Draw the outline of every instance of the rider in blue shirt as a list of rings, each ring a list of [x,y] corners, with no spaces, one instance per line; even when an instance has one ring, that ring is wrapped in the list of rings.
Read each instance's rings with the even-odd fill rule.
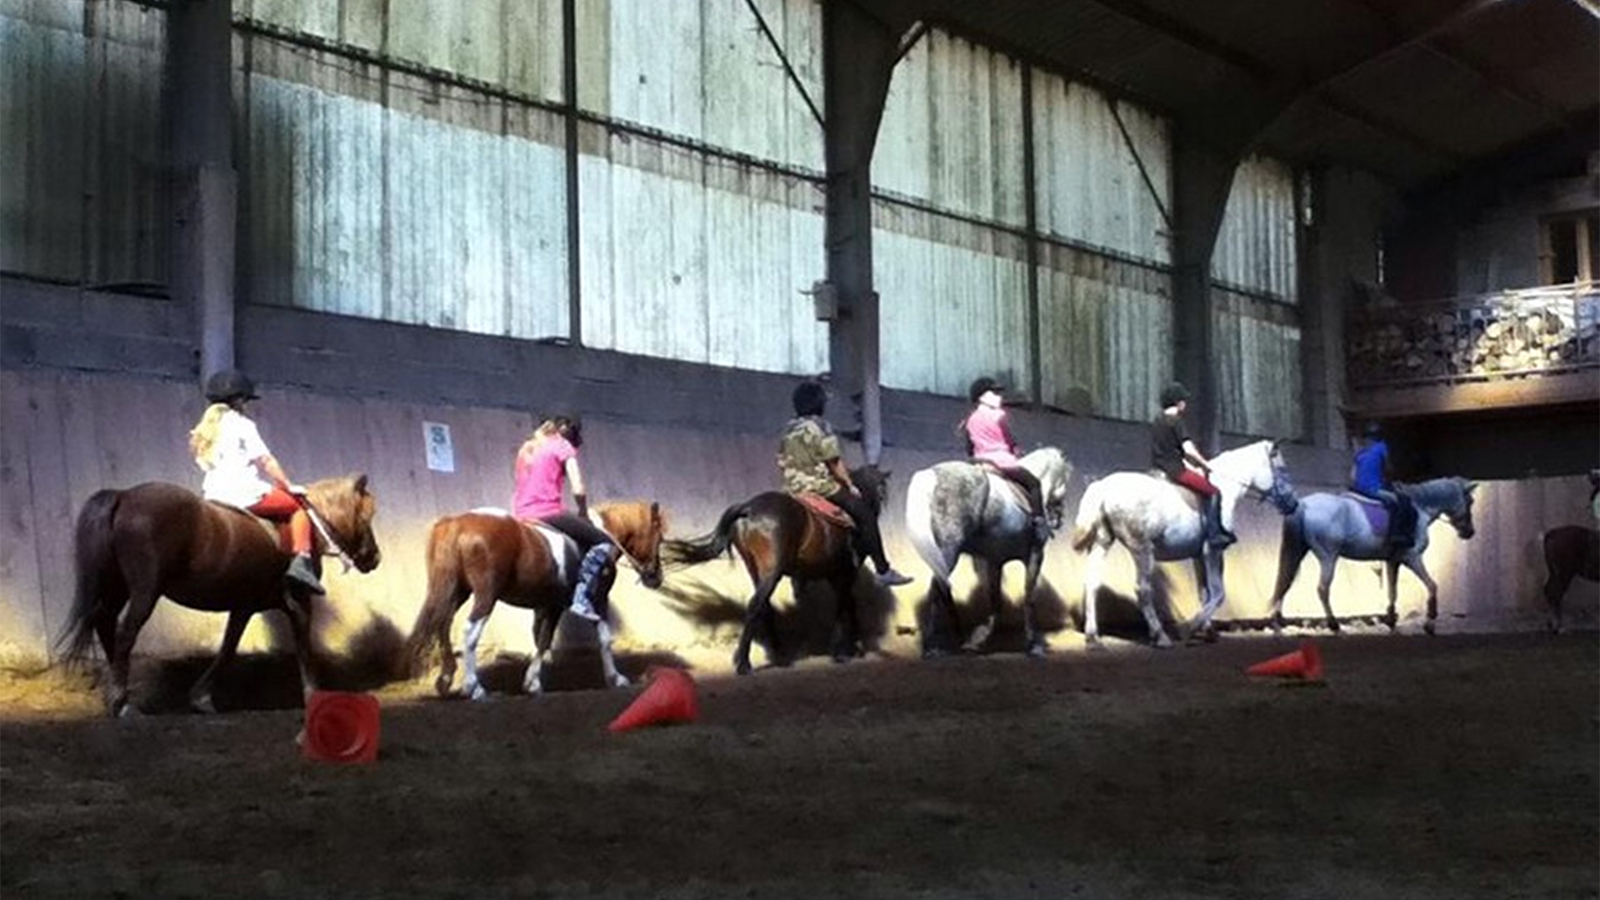
[[[1413,544],[1416,525],[1416,512],[1409,500],[1395,490],[1390,479],[1389,449],[1378,423],[1372,421],[1364,430],[1361,445],[1355,454],[1350,477],[1350,489],[1355,493],[1380,501],[1389,513],[1388,543],[1392,550],[1404,550]]]

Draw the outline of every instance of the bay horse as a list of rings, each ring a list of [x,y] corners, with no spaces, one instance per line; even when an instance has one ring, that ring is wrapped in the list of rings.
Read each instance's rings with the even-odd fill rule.
[[[519,520],[503,509],[480,509],[438,519],[431,527],[427,547],[428,590],[405,650],[413,673],[424,667],[428,650],[438,646],[440,670],[434,685],[439,696],[449,696],[457,667],[449,636],[454,617],[470,596],[474,600],[467,621],[462,658],[464,670],[463,693],[474,700],[488,699],[477,666],[478,643],[497,601],[533,611],[534,652],[522,684],[530,695],[543,692],[542,669],[548,658],[559,618],[570,607],[582,557],[574,540],[552,528]],[[628,502],[597,505],[590,513],[591,520],[614,539],[647,588],[661,585],[660,546],[667,526],[657,503]],[[612,651],[612,633],[603,604],[595,604],[601,617],[595,624],[606,684],[620,688],[630,681],[617,670]],[[606,597],[617,570],[608,565],[595,597]]]
[[[98,491],[85,502],[77,519],[75,537],[76,597],[58,641],[69,664],[84,661],[97,636],[111,674],[106,696],[108,711],[113,717],[131,713],[128,682],[131,656],[138,635],[162,595],[193,610],[229,613],[218,655],[189,692],[190,706],[198,712],[214,712],[210,689],[217,672],[233,658],[246,625],[255,613],[276,609],[286,614],[293,632],[303,689],[308,693],[316,687],[310,665],[311,598],[286,590],[284,573],[292,557],[282,547],[270,524],[240,509],[207,501],[190,490],[167,483],[147,482],[128,489]],[[320,570],[320,556],[334,552],[346,556],[363,574],[377,567],[381,555],[371,528],[377,505],[364,474],[317,481],[307,486],[307,499],[326,528],[314,531],[314,568]]]
[[[1543,534],[1541,541],[1547,576],[1543,589],[1543,595],[1549,608],[1547,625],[1551,633],[1559,634],[1562,628],[1561,615],[1562,601],[1573,579],[1578,576],[1591,582],[1600,581],[1600,530],[1580,525],[1565,525],[1553,528]]]
[[[1044,655],[1048,646],[1037,628],[1034,594],[1046,547],[1034,531],[1026,497],[1011,486],[1015,484],[992,468],[968,461],[950,461],[920,470],[912,476],[907,490],[906,525],[910,541],[932,572],[927,623],[921,630],[923,657],[940,656],[951,642],[944,629],[960,623],[950,587],[950,576],[962,553],[970,554],[982,592],[991,598],[989,618],[975,629],[963,649],[976,652],[988,642],[1001,604],[1001,571],[1008,561],[1023,561],[1026,574],[1022,600],[1027,650],[1031,656]],[[1052,530],[1061,526],[1062,506],[1073,467],[1059,448],[1045,447],[1027,454],[1019,462],[1039,480],[1047,518]]]
[[[1402,563],[1421,580],[1428,592],[1424,631],[1433,635],[1437,613],[1437,586],[1421,559],[1429,543],[1428,530],[1432,522],[1443,514],[1463,541],[1473,537],[1472,506],[1476,483],[1460,477],[1444,477],[1416,484],[1395,484],[1395,491],[1410,499],[1418,511],[1414,541],[1408,549],[1393,549],[1383,533],[1375,532],[1361,502],[1349,496],[1316,492],[1303,499],[1298,510],[1284,519],[1277,581],[1270,604],[1270,620],[1274,630],[1282,630],[1282,600],[1292,584],[1307,551],[1315,555],[1322,569],[1317,589],[1329,629],[1336,633],[1341,629],[1331,607],[1330,588],[1338,558],[1382,561],[1385,565],[1389,607],[1383,620],[1392,632],[1396,627],[1397,573]]]
[[[736,550],[743,562],[755,589],[749,602],[734,659],[737,674],[750,674],[750,647],[757,626],[766,631],[768,660],[781,659],[770,597],[783,577],[791,577],[797,601],[803,596],[798,581],[823,580],[831,586],[836,602],[832,658],[842,664],[859,653],[859,632],[853,588],[861,562],[855,554],[850,529],[827,519],[790,493],[770,490],[727,508],[712,531],[695,539],[667,541],[663,551],[671,565],[700,564]],[[870,465],[850,471],[851,479],[876,515],[886,501],[888,473]]]
[[[1223,602],[1223,553],[1206,542],[1203,513],[1191,491],[1157,474],[1119,471],[1089,484],[1079,505],[1072,542],[1075,549],[1089,552],[1084,578],[1084,635],[1091,648],[1100,644],[1096,601],[1106,554],[1114,542],[1121,542],[1134,558],[1137,575],[1137,602],[1147,624],[1152,645],[1162,649],[1172,646],[1152,604],[1151,575],[1156,561],[1193,559],[1203,603],[1194,618],[1179,628],[1183,639],[1209,628],[1212,617]],[[1264,440],[1218,454],[1210,461],[1211,480],[1221,493],[1221,519],[1225,527],[1231,525],[1235,504],[1246,493],[1271,503],[1287,516],[1298,504],[1286,472],[1278,441]]]

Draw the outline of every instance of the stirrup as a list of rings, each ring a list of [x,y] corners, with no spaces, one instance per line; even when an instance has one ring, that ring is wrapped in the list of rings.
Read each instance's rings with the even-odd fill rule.
[[[316,595],[324,595],[326,591],[305,555],[295,555],[291,560],[284,574],[285,578],[290,582]]]

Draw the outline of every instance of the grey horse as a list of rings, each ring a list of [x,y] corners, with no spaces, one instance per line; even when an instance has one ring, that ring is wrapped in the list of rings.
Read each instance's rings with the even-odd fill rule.
[[[981,589],[991,598],[989,618],[975,629],[964,646],[968,650],[980,650],[990,637],[1001,601],[1000,572],[1006,562],[1021,561],[1027,566],[1023,602],[1028,653],[1043,655],[1047,646],[1038,631],[1034,603],[1034,591],[1042,564],[1044,545],[1030,523],[1026,502],[1003,476],[984,466],[963,460],[941,463],[914,473],[907,490],[906,523],[911,542],[932,572],[929,613],[921,631],[923,656],[940,655],[952,643],[944,627],[956,628],[959,621],[950,588],[950,575],[962,553],[971,554]],[[1039,479],[1047,518],[1053,530],[1062,523],[1062,506],[1073,467],[1059,448],[1045,447],[1022,456],[1020,464]]]
[[[1084,636],[1090,647],[1099,646],[1097,599],[1106,554],[1114,543],[1121,542],[1134,558],[1137,575],[1136,599],[1147,623],[1152,644],[1160,648],[1172,646],[1152,604],[1151,575],[1156,561],[1193,559],[1202,596],[1201,611],[1181,629],[1184,638],[1208,628],[1211,618],[1224,601],[1222,554],[1203,542],[1204,526],[1200,512],[1186,500],[1187,489],[1154,474],[1119,471],[1089,484],[1078,507],[1073,548],[1089,552],[1084,575]],[[1281,513],[1288,514],[1297,503],[1276,441],[1261,441],[1216,455],[1211,461],[1211,479],[1221,493],[1221,520],[1231,530],[1234,507],[1241,496],[1251,494],[1272,502]]]
[[[1421,559],[1429,543],[1428,526],[1443,514],[1463,541],[1474,535],[1471,511],[1476,483],[1460,477],[1444,477],[1416,484],[1396,484],[1397,491],[1410,499],[1418,511],[1414,544],[1404,551],[1390,551],[1382,534],[1375,534],[1358,501],[1348,496],[1317,493],[1304,498],[1298,511],[1284,520],[1277,582],[1270,604],[1271,623],[1276,631],[1282,629],[1282,603],[1308,550],[1316,556],[1322,568],[1317,591],[1330,629],[1337,633],[1341,628],[1332,611],[1329,592],[1338,558],[1384,561],[1389,605],[1384,620],[1392,632],[1396,626],[1397,573],[1400,565],[1406,565],[1421,581],[1428,591],[1425,631],[1433,635],[1437,613],[1437,587]]]

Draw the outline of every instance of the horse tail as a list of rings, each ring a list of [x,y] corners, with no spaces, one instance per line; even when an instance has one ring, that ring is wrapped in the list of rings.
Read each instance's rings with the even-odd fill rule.
[[[918,554],[933,572],[937,580],[948,580],[950,576],[949,565],[933,531],[933,499],[937,482],[937,474],[931,469],[923,469],[913,474],[907,487],[905,520],[908,539]]]
[[[458,528],[453,518],[440,518],[430,530],[426,553],[427,593],[404,649],[405,672],[414,677],[424,671],[428,652],[433,648],[438,631],[449,624],[458,609],[451,601],[460,584],[462,569],[457,544]]]
[[[127,590],[121,572],[117,569],[112,537],[113,520],[120,494],[118,490],[106,489],[93,494],[81,508],[75,531],[76,586],[73,605],[56,643],[64,661],[70,666],[86,662],[96,634],[95,624],[101,613],[104,600],[108,593]]]
[[[1073,549],[1079,552],[1086,551],[1093,545],[1104,522],[1105,515],[1103,507],[1101,482],[1095,481],[1088,485],[1078,507],[1071,542]]]
[[[1295,512],[1283,517],[1281,529],[1280,552],[1276,584],[1272,597],[1279,598],[1285,596],[1292,585],[1298,572],[1301,561],[1310,548],[1305,535],[1304,506],[1300,506]]]
[[[711,532],[696,538],[680,540],[668,539],[662,542],[660,553],[662,560],[672,566],[691,565],[710,561],[730,551],[732,540],[732,531],[737,522],[750,514],[750,505],[747,501],[729,507],[725,510],[716,526]]]

